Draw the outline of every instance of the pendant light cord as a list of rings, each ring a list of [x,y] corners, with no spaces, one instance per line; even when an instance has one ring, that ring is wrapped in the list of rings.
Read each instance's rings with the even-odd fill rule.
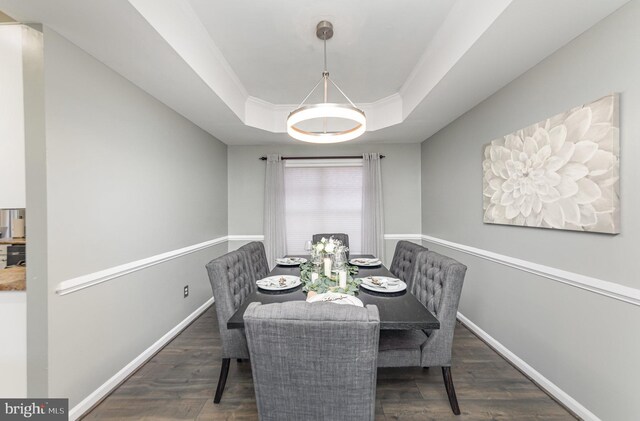
[[[324,72],[327,72],[327,61],[326,44],[326,32],[323,38],[324,50]]]
[[[324,81],[324,75],[316,84],[303,100],[296,108],[300,108],[307,100],[313,93],[320,84],[321,83]]]
[[[344,97],[349,102],[352,107],[357,108],[356,106],[349,98],[341,89],[332,79],[328,78],[328,79],[336,88]]]
[[[326,30],[323,35],[324,57],[324,69],[323,73],[324,85],[324,93],[323,98],[325,105],[328,101],[328,79],[329,79],[327,67],[326,43]],[[323,120],[323,133],[327,134],[327,126],[328,124],[326,116]]]
[[[324,68],[322,77],[311,90],[298,106],[297,108],[301,107],[313,93],[317,88],[320,83],[324,82],[324,103],[328,103],[328,86],[327,81],[331,82],[331,83],[349,103],[353,108],[358,108],[342,90],[329,76],[327,68],[326,33],[323,33],[323,44]]]

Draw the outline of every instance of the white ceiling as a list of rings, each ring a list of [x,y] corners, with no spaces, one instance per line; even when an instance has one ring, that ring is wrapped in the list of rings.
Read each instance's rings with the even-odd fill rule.
[[[269,1],[242,0],[228,1],[188,0],[211,37],[247,90],[249,94],[275,104],[298,104],[321,77],[323,62],[323,44],[315,35],[316,23],[326,19],[334,24],[335,36],[327,42],[328,68],[332,77],[354,102],[370,103],[396,93],[408,77],[456,0],[427,1],[423,0],[404,0],[400,3],[386,0],[334,0],[312,1],[289,0]]]
[[[628,1],[626,0],[406,0],[399,2],[380,0],[271,1],[151,0],[113,0],[98,2],[71,0],[0,0],[0,9],[20,21],[45,24],[187,118],[227,144],[296,143],[284,133],[286,116],[319,79],[322,65],[322,44],[315,36],[315,23],[326,18],[335,24],[335,37],[327,43],[330,75],[368,115],[368,132],[354,142],[421,142]]]

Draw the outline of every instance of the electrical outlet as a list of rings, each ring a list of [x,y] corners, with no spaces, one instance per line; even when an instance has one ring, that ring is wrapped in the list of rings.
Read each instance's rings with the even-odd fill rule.
[[[186,285],[184,287],[184,298],[188,297],[189,293],[189,287],[190,286]]]

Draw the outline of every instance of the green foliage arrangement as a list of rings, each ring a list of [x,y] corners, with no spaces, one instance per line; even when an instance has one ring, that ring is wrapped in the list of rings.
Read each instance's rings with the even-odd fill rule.
[[[313,265],[310,261],[300,265],[301,274],[300,276],[304,292],[314,291],[318,293],[333,292],[344,293],[350,295],[354,295],[358,293],[358,287],[361,283],[361,279],[356,279],[351,275],[356,275],[358,272],[358,266],[347,265],[348,269],[346,288],[340,288],[336,277],[326,277],[324,273],[320,273],[318,278],[315,282],[311,283],[311,275],[313,271]]]

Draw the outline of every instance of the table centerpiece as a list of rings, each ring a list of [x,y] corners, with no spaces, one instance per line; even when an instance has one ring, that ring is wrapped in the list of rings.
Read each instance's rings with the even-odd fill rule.
[[[358,287],[361,281],[360,279],[355,279],[352,275],[358,274],[358,267],[353,265],[348,264],[346,256],[348,248],[335,238],[332,237],[328,239],[323,238],[318,242],[312,245],[311,256],[311,260],[300,265],[301,274],[300,277],[303,284],[303,291],[308,292],[312,291],[318,293],[331,292],[346,293],[344,294],[355,295],[358,291]]]

